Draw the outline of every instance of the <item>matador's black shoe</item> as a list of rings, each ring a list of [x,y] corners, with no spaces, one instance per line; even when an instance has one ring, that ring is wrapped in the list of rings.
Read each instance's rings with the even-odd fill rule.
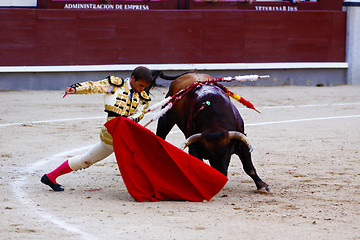
[[[47,185],[53,189],[55,191],[64,191],[64,189],[60,184],[56,184],[51,181],[47,176],[48,175],[44,174],[41,179],[41,182]]]

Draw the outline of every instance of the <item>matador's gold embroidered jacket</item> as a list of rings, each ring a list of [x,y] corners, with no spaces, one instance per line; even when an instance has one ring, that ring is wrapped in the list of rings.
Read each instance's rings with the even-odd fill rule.
[[[150,98],[146,92],[137,93],[135,91],[130,99],[130,90],[126,81],[130,81],[128,79],[124,80],[120,78],[112,76],[106,77],[106,79],[94,82],[93,81],[89,81],[81,83],[77,83],[70,86],[76,89],[75,94],[87,94],[104,93],[105,107],[104,111],[108,113],[108,121],[117,116],[121,116],[131,118],[133,121],[138,122],[144,117],[145,111],[149,105]],[[103,127],[100,136],[103,141],[108,144],[112,144],[112,140],[111,136],[107,132],[106,127]]]

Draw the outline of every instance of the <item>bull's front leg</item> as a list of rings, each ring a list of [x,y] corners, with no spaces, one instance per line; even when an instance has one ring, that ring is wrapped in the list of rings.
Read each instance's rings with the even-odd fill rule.
[[[167,113],[161,117],[159,118],[156,131],[156,135],[165,140],[167,135],[168,135],[171,130],[175,124],[175,122],[171,120]]]
[[[248,147],[243,144],[237,144],[235,147],[235,152],[239,157],[243,165],[244,170],[254,181],[258,191],[262,193],[272,193],[272,191],[267,183],[263,182],[257,174],[256,170],[252,162],[251,155],[249,151]]]
[[[199,152],[198,152],[196,147],[190,145],[189,148],[189,154],[201,160],[203,160],[200,155]]]

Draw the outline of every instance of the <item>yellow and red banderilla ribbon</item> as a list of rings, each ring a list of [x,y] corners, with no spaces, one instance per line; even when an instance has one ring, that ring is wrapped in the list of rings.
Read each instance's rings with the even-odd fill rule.
[[[256,112],[261,113],[261,111],[257,110],[252,103],[241,97],[234,93],[229,91],[229,92],[226,93],[231,97],[245,106],[256,111]]]
[[[260,111],[255,108],[253,104],[249,101],[232,92],[227,88],[221,84],[217,83],[219,82],[214,82],[213,84],[221,88],[228,96],[233,98],[235,100],[239,102],[248,108],[252,109],[259,113],[261,113]]]

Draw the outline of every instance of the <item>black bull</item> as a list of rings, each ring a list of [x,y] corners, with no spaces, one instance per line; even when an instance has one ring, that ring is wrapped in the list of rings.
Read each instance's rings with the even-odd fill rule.
[[[259,178],[253,165],[251,158],[251,146],[244,134],[244,123],[239,112],[222,89],[213,85],[202,85],[187,94],[179,101],[165,114],[159,119],[156,132],[159,137],[165,139],[168,134],[175,124],[179,127],[187,139],[186,146],[189,145],[189,154],[193,155],[201,160],[205,159],[209,160],[210,165],[225,175],[227,175],[229,165],[232,153],[238,155],[243,165],[244,170],[254,181],[258,190],[265,192],[271,192],[269,186]],[[205,74],[187,73],[177,77],[170,85],[169,90],[166,97],[175,95],[176,93],[197,81],[202,81],[213,77]],[[161,76],[170,81],[171,77]]]

